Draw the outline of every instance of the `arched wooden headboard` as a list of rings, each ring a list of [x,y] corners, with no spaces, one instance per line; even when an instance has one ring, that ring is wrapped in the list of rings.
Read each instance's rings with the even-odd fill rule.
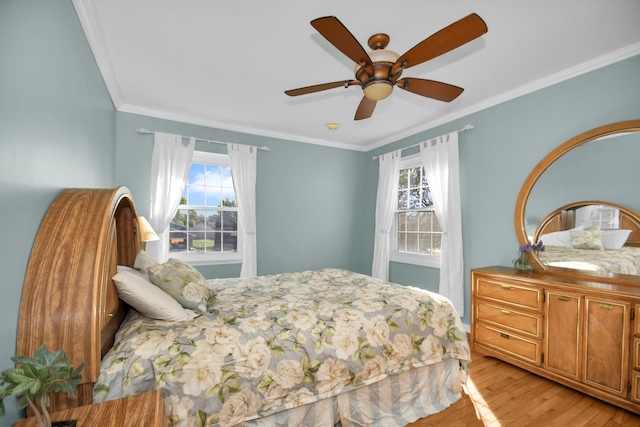
[[[37,348],[45,343],[50,350],[65,349],[71,363],[75,366],[85,363],[77,398],[73,399],[64,394],[52,396],[51,407],[54,411],[92,403],[93,386],[99,377],[101,359],[113,345],[115,334],[129,308],[119,298],[112,279],[118,264],[132,267],[141,245],[137,231],[137,217],[132,197],[126,186],[113,189],[67,189],[54,201],[40,225],[27,267],[20,308],[17,338],[17,354],[32,356]]]

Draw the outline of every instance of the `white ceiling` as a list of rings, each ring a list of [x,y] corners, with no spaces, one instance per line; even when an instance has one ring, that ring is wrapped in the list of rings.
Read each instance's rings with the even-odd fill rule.
[[[74,0],[74,4],[116,110],[223,129],[365,151],[557,82],[640,53],[640,0],[470,0],[346,1],[256,0],[232,1],[196,0]],[[402,54],[433,33],[475,11],[488,25],[488,33],[464,46],[405,71],[402,76],[438,80],[466,88],[460,97],[448,104],[396,89],[389,98],[379,102],[371,118],[356,122],[352,119],[363,94],[360,87],[354,86],[295,97],[285,96],[284,90],[353,78],[353,63],[315,31],[309,21],[322,16],[335,15],[365,47],[371,34],[382,32],[392,37],[388,48]],[[326,123],[338,122],[339,130],[327,130]]]

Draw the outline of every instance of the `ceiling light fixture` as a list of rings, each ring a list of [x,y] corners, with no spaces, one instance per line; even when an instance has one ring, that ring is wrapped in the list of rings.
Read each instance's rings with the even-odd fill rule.
[[[335,130],[339,128],[339,127],[338,123],[332,122],[327,124],[327,128],[330,130]]]
[[[389,41],[388,35],[383,34],[378,34],[371,37],[369,41],[370,46],[375,50],[368,52],[369,58],[373,61],[372,68],[363,69],[360,64],[356,64],[354,71],[358,79],[363,86],[364,96],[371,100],[378,101],[387,98],[392,92],[395,81],[390,81],[392,67],[400,56],[397,52],[384,48]]]

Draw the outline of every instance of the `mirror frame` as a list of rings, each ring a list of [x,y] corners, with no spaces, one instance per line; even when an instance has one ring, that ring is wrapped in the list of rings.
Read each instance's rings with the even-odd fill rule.
[[[520,245],[527,245],[528,238],[525,226],[525,210],[528,199],[535,184],[543,173],[560,157],[573,149],[596,139],[621,133],[640,131],[640,119],[636,119],[608,124],[587,131],[572,138],[558,146],[539,162],[526,179],[520,190],[516,203],[514,217],[514,222],[517,238]],[[553,268],[544,264],[533,254],[529,254],[529,258],[534,267],[544,270],[548,270]]]

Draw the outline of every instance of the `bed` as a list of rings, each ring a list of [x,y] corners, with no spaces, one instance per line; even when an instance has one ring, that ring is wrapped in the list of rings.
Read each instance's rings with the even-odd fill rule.
[[[119,296],[113,277],[124,269],[136,270],[136,261],[143,253],[137,233],[137,218],[132,197],[125,187],[113,189],[68,189],[58,197],[43,220],[33,248],[26,275],[18,327],[18,354],[30,354],[44,342],[51,348],[65,348],[72,364],[85,363],[84,377],[76,399],[57,395],[51,399],[54,411],[161,388],[170,425],[252,426],[293,425],[404,425],[448,407],[459,398],[471,355],[463,326],[450,302],[437,294],[386,282],[344,270],[328,269],[242,279],[213,279],[203,285],[212,292],[199,307],[184,308],[190,315],[189,320],[155,320],[131,308]]]
[[[620,206],[602,202],[580,202],[565,206],[552,213],[543,220],[534,235],[534,240],[543,242],[546,250],[539,254],[541,262],[550,266],[591,271],[601,273],[640,275],[640,220],[635,212]],[[616,228],[601,228],[600,225],[582,224],[575,219],[580,216],[580,212],[586,205],[597,216],[600,209],[611,216],[610,223]]]

